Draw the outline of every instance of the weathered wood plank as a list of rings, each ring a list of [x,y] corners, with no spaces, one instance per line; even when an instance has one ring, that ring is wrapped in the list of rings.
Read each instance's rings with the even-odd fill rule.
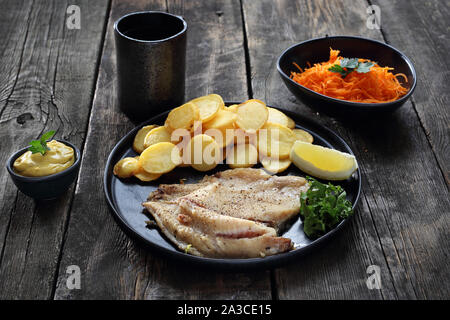
[[[412,59],[418,75],[418,82],[416,90],[411,100],[436,158],[436,160],[423,157],[423,171],[422,178],[416,176],[414,181],[425,181],[428,185],[427,192],[420,195],[418,200],[426,205],[418,208],[428,216],[423,220],[419,217],[411,223],[420,225],[402,231],[400,247],[415,248],[408,253],[407,260],[414,259],[415,263],[407,266],[416,279],[418,285],[415,289],[420,298],[431,298],[448,299],[450,292],[450,287],[446,281],[450,273],[447,267],[449,260],[447,253],[450,245],[448,229],[450,208],[448,192],[444,192],[445,186],[441,186],[439,175],[428,167],[439,167],[448,187],[450,183],[449,170],[450,156],[449,139],[450,135],[449,118],[449,96],[447,84],[449,80],[449,68],[444,62],[445,57],[450,49],[449,34],[450,27],[449,23],[450,7],[448,2],[433,1],[412,1],[407,4],[397,1],[372,1],[380,6],[382,19],[381,26],[385,40],[392,45],[405,52]],[[416,145],[416,140],[405,136],[403,140]],[[419,147],[417,151],[417,158],[423,151]]]
[[[64,1],[15,1],[2,1],[0,13],[0,46],[2,53],[0,60],[1,71],[0,82],[0,150],[0,162],[5,163],[10,154],[26,145],[29,141],[38,137],[44,131],[52,129],[57,130],[56,137],[66,139],[81,147],[84,137],[91,103],[107,5],[107,1],[71,1],[70,4],[80,5],[81,11],[81,29],[70,30],[66,28],[66,11],[70,3]],[[69,209],[74,189],[72,188],[57,200],[36,202],[17,191],[6,170],[0,170],[0,244],[1,248],[0,267],[0,298],[50,298],[53,290],[58,261]]]
[[[450,3],[446,1],[433,0],[425,1],[411,1],[406,4],[401,1],[381,1],[377,0],[372,2],[381,8],[381,27],[386,41],[399,49],[408,51],[418,73],[418,84],[412,100],[415,108],[424,127],[448,186],[450,185],[450,125],[449,110],[450,97],[448,86],[450,79],[450,69],[446,63],[446,56],[450,49],[450,26],[449,22],[450,12]]]
[[[350,1],[252,1],[242,0],[248,41],[254,97],[262,99],[268,103],[306,114],[336,130],[349,142],[359,161],[363,176],[363,194],[354,219],[347,229],[330,244],[299,262],[276,271],[276,280],[279,286],[278,296],[282,299],[305,298],[401,298],[447,298],[449,289],[445,279],[449,277],[448,258],[449,195],[435,158],[410,101],[395,114],[379,119],[371,119],[362,123],[338,120],[317,114],[295,99],[283,85],[276,71],[276,59],[283,50],[294,43],[318,36],[343,34],[360,35],[382,40],[382,34],[377,30],[367,30],[366,25],[366,3]],[[365,283],[367,278],[366,267],[373,264],[381,267],[382,290],[368,290]]]
[[[117,18],[126,13],[141,10],[166,10],[183,15],[189,24],[188,41],[187,99],[213,91],[219,93],[226,99],[246,99],[244,50],[238,46],[243,42],[243,35],[239,5],[239,1],[166,1],[153,1],[114,1],[112,7],[89,128],[80,177],[77,187],[57,284],[55,299],[95,298],[158,299],[198,299],[271,298],[269,272],[239,273],[222,273],[214,271],[199,270],[187,265],[181,265],[161,257],[126,236],[111,217],[103,195],[102,178],[106,159],[114,144],[134,125],[119,111],[116,100],[116,82],[115,59],[112,25]],[[72,263],[81,267],[81,290],[67,290],[65,269]]]

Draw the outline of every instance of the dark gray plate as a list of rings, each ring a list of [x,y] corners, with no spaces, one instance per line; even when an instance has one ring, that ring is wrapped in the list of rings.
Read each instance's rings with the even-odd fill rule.
[[[303,231],[302,222],[298,217],[281,235],[290,238],[295,244],[295,249],[288,252],[263,258],[237,259],[221,259],[197,257],[180,251],[157,229],[150,229],[146,227],[146,222],[149,218],[142,209],[141,203],[148,197],[149,193],[157,188],[159,184],[179,183],[180,179],[187,179],[184,183],[193,183],[201,179],[206,174],[190,168],[178,168],[156,180],[151,182],[144,183],[135,178],[120,179],[113,175],[112,171],[115,163],[122,158],[137,155],[132,146],[135,135],[142,126],[150,124],[163,124],[168,112],[155,117],[133,129],[119,141],[111,152],[107,161],[104,174],[104,191],[113,216],[126,233],[142,241],[160,252],[173,258],[203,265],[228,269],[261,267],[266,268],[279,266],[294,258],[298,258],[323,243],[332,236],[345,225],[348,219],[343,221],[331,231],[319,238],[314,240],[308,239]],[[333,148],[353,155],[352,151],[342,138],[329,129],[297,114],[280,109],[294,120],[299,128],[307,131],[313,135],[315,144]],[[359,168],[350,179],[338,183],[346,190],[348,199],[355,206],[359,198],[361,187],[361,178]],[[279,175],[293,175],[306,176],[295,165],[291,165],[288,170]],[[229,169],[227,165],[220,165],[206,175],[210,175],[218,171]],[[228,106],[234,102],[226,102]]]

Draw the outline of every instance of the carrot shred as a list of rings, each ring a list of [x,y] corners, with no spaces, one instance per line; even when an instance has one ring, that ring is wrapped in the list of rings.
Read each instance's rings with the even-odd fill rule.
[[[370,103],[381,103],[395,101],[407,93],[408,89],[402,86],[398,78],[402,78],[405,83],[409,81],[404,73],[392,74],[392,67],[382,67],[376,64],[366,73],[351,72],[344,78],[338,73],[327,70],[332,66],[339,63],[342,58],[339,55],[340,51],[330,48],[330,57],[327,62],[317,63],[309,67],[304,70],[294,62],[293,64],[298,68],[300,72],[291,72],[290,78],[301,85],[321,94],[338,99],[355,102]],[[371,61],[366,59],[359,59],[360,62]]]

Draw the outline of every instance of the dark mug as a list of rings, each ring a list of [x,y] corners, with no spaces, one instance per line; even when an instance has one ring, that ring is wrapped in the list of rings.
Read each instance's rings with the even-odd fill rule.
[[[133,120],[143,121],[151,116],[181,105],[184,101],[185,82],[186,38],[187,23],[182,17],[163,12],[153,11],[147,11],[127,14],[116,21],[114,27],[117,61],[118,83],[118,94],[120,109]]]

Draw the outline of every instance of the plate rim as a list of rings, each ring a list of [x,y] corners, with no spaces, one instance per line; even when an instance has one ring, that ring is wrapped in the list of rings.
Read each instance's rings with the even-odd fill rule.
[[[334,228],[304,247],[278,254],[261,258],[215,258],[201,257],[184,253],[177,249],[173,251],[164,247],[145,238],[136,231],[124,218],[115,206],[109,185],[110,173],[111,163],[114,156],[118,149],[122,148],[123,142],[144,126],[169,113],[169,111],[165,111],[154,116],[136,126],[124,135],[114,146],[108,156],[105,166],[103,178],[103,189],[110,213],[121,228],[126,234],[167,257],[180,260],[202,267],[216,267],[223,270],[250,269],[268,269],[278,267],[286,263],[302,256],[308,253],[313,249],[322,245],[336,235],[352,219],[353,215],[343,220]],[[314,120],[292,111],[270,105],[266,105],[279,110],[291,117],[300,118],[320,128],[330,135],[346,148],[350,154],[354,155],[353,151],[343,138],[332,130]],[[356,195],[352,208],[355,209],[359,201],[362,189],[362,178],[360,166],[356,171],[358,177],[357,182],[358,189]],[[242,102],[230,101],[224,101],[226,105],[238,104]]]

